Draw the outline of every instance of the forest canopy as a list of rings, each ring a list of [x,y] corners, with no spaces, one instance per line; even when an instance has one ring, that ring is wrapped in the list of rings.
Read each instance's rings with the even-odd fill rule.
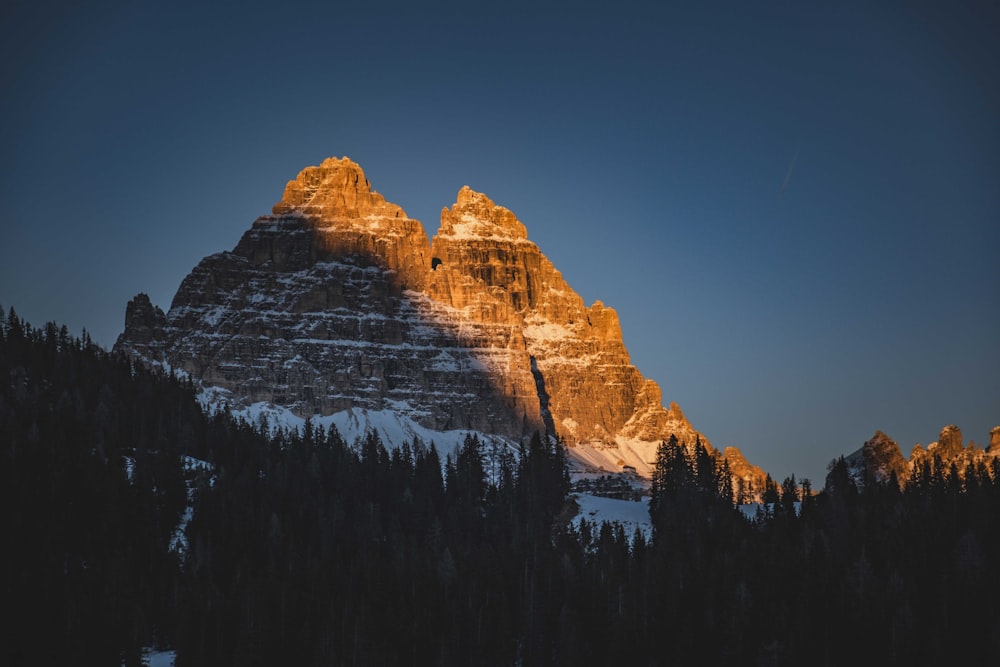
[[[999,582],[992,575],[1000,548],[1000,468],[980,463],[962,471],[930,456],[907,477],[856,479],[843,459],[833,462],[823,488],[816,494],[791,480],[768,487],[769,503],[749,522],[736,507],[730,472],[701,442],[664,441],[659,448],[649,498],[653,536],[577,519],[563,443],[538,433],[512,450],[470,436],[454,453],[420,441],[386,443],[374,431],[354,443],[313,424],[285,432],[202,411],[192,383],[150,370],[51,323],[35,329],[11,310],[0,314],[0,514],[7,547],[0,551],[5,627],[1,652],[4,664],[140,664],[142,647],[170,647],[179,667],[190,665],[543,664],[839,664],[859,659],[882,664],[985,663],[1000,652]]]

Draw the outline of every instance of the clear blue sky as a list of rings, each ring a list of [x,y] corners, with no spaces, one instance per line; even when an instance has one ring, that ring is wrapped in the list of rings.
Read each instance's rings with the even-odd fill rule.
[[[231,249],[256,217],[269,211],[289,178],[325,157],[348,155],[362,165],[375,188],[435,232],[440,211],[465,183],[515,211],[535,241],[588,303],[598,299],[618,310],[633,361],[718,446],[735,445],[779,478],[793,472],[821,483],[830,458],[854,450],[879,427],[899,441],[906,455],[916,441],[928,444],[950,422],[981,444],[1000,419],[1000,73],[1000,15],[996,3],[862,3],[818,10],[803,2],[703,3],[685,10],[616,2],[581,11],[579,3],[522,12],[515,3],[485,14],[467,2],[400,13],[388,4],[359,3],[349,12],[288,2],[205,7],[183,2],[61,3],[13,0],[0,8],[0,253],[0,301],[38,324],[55,319],[109,347],[122,328],[125,303],[141,290],[166,309],[183,276],[206,254]]]

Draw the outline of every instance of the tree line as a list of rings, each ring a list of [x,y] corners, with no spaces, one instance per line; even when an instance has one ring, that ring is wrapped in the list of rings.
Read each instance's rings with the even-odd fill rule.
[[[651,537],[608,523],[575,522],[563,444],[537,434],[513,450],[469,436],[455,452],[440,452],[432,442],[385,443],[374,431],[354,443],[310,422],[295,432],[203,413],[191,382],[161,375],[51,324],[34,329],[12,311],[0,315],[0,516],[7,547],[0,550],[4,625],[3,664],[139,664],[143,646],[172,646],[178,667],[194,665],[547,664],[839,664],[860,659],[887,664],[986,663],[1000,651],[999,583],[992,575],[1000,548],[1000,466],[980,464],[964,471],[932,458],[914,470],[905,485],[867,473],[858,481],[842,459],[831,464],[823,490],[807,494],[791,479],[767,487],[768,502],[751,522],[738,510],[729,468],[699,442],[664,441],[658,449],[650,491]]]

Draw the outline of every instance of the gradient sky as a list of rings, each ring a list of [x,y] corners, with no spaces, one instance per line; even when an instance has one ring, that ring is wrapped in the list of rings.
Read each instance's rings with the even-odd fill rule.
[[[534,240],[588,304],[599,299],[618,311],[632,359],[718,448],[733,444],[779,479],[793,472],[821,484],[829,460],[857,448],[879,428],[898,441],[906,455],[915,442],[928,443],[950,422],[981,445],[1000,420],[1000,73],[1000,14],[995,3],[863,3],[816,10],[801,2],[686,3],[698,8],[658,9],[618,2],[519,11],[515,2],[486,14],[465,3],[403,11],[376,1],[347,11],[288,2],[205,7],[185,2],[54,2],[12,0],[0,8],[0,301],[37,325],[55,319],[109,347],[122,328],[126,301],[142,290],[166,310],[182,278],[207,254],[231,249],[257,216],[267,213],[296,172],[329,156],[349,156],[361,164],[374,188],[422,222],[430,235],[465,183],[516,212]]]

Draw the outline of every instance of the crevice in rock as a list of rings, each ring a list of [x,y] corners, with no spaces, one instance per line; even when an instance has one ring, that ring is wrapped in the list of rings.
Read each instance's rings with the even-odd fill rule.
[[[547,434],[554,437],[557,435],[554,423],[549,407],[549,402],[550,398],[546,388],[544,377],[537,365],[536,358],[530,355],[530,368],[535,381],[540,407],[540,412]]]

